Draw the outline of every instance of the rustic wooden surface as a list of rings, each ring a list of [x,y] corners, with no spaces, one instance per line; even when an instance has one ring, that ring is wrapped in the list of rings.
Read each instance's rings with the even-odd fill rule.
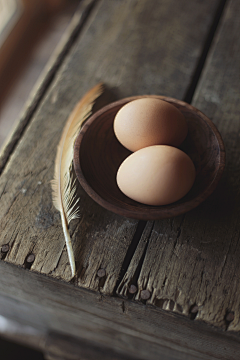
[[[73,0],[69,1],[65,1],[64,9],[60,11],[55,12],[53,16],[49,17],[40,17],[36,27],[37,32],[31,31],[31,40],[24,39],[24,49],[22,46],[19,53],[12,62],[8,62],[8,71],[5,71],[6,86],[0,79],[3,94],[0,93],[0,153],[4,142],[11,132],[15,122],[19,120],[19,115],[28,99],[33,88],[46,65],[51,55],[53,55],[53,49],[55,49],[66,30],[79,4],[79,0]]]
[[[126,356],[119,353],[120,352],[113,351],[109,349],[100,347],[92,344],[92,342],[82,341],[78,339],[61,335],[52,333],[48,335],[45,345],[43,349],[46,360],[93,360],[97,359],[102,360],[132,360],[136,359],[129,355]]]
[[[149,303],[154,304],[168,310],[189,314],[194,306],[196,319],[203,320],[227,330],[239,331],[239,269],[238,265],[239,253],[239,186],[237,174],[239,167],[238,153],[239,149],[239,106],[238,102],[239,94],[239,58],[240,54],[238,37],[239,23],[235,18],[235,14],[240,10],[239,5],[235,2],[230,2],[223,19],[222,24],[195,95],[193,104],[212,118],[222,134],[226,147],[228,163],[225,175],[218,188],[209,200],[195,210],[177,219],[148,224],[148,232],[142,238],[130,265],[119,288],[119,293],[125,295],[127,287],[133,282],[138,285],[138,292],[135,299],[140,299],[141,290],[147,289],[150,293]],[[135,257],[145,256],[139,277],[134,279],[137,266]]]
[[[146,92],[170,94],[174,97],[182,97],[188,86],[209,27],[218,2],[204,3],[189,7],[189,1],[183,1],[179,9],[175,2],[153,2],[150,8],[147,1],[136,2],[122,2],[100,1],[97,5],[70,55],[65,62],[50,90],[35,115],[10,160],[1,178],[2,207],[1,216],[1,237],[0,244],[9,244],[11,250],[7,254],[5,261],[24,266],[27,256],[33,252],[36,258],[30,269],[67,280],[70,278],[70,270],[61,227],[59,214],[53,209],[49,182],[53,176],[53,167],[57,145],[63,126],[70,111],[78,100],[90,86],[102,79],[109,87],[116,89],[117,96],[128,95]],[[92,201],[81,190],[81,217],[78,223],[72,221],[73,244],[76,255],[79,285],[92,289],[99,290],[98,268],[106,269],[106,278],[101,283],[103,293],[112,293],[124,259],[137,225],[136,221],[118,216],[106,211]],[[198,21],[200,25],[199,30],[193,35],[192,28]],[[188,8],[188,12],[183,11],[180,19],[179,12],[183,5]],[[150,29],[144,17],[152,24]],[[171,37],[170,47],[165,46]],[[158,81],[152,81],[159,74]],[[77,76],[80,81],[72,81]],[[41,138],[37,137],[41,130]],[[153,37],[157,32],[159,37]],[[183,46],[183,41],[189,45]]]
[[[66,284],[70,277],[70,270],[58,213],[52,207],[50,183],[57,145],[65,121],[78,99],[92,86],[101,81],[107,84],[117,98],[141,94],[162,94],[180,99],[190,99],[194,83],[201,68],[201,59],[221,1],[190,2],[186,0],[178,1],[102,1],[95,4],[74,46],[70,51],[46,95],[31,119],[28,126],[3,170],[0,180],[1,207],[0,224],[1,229],[0,244],[9,246],[9,250],[2,253],[1,270],[6,277],[0,288],[2,296],[1,304],[7,316],[22,320],[31,314],[30,323],[60,332],[65,323],[64,333],[100,343],[141,358],[158,359],[161,352],[168,359],[238,359],[240,355],[239,342],[235,333],[226,333],[211,328],[200,321],[225,329],[239,331],[239,272],[238,268],[239,248],[239,192],[238,188],[239,152],[238,140],[239,86],[239,27],[238,16],[240,5],[233,1],[228,1],[192,104],[214,120],[222,134],[230,156],[224,178],[215,192],[203,205],[187,214],[173,219],[146,223],[131,220],[106,211],[96,204],[80,189],[81,218],[71,224],[78,274],[74,286]],[[132,301],[106,296],[114,295],[116,287],[118,296],[131,297]],[[147,341],[151,342],[150,353],[146,351]],[[128,289],[130,285],[136,286],[131,295]],[[15,290],[7,286],[9,282],[15,285]],[[102,293],[85,291],[82,287]],[[16,265],[32,270],[17,269]],[[45,292],[42,300],[40,289]],[[20,283],[26,293],[19,288]]]
[[[240,229],[240,191],[239,180],[240,162],[239,158],[240,150],[240,124],[239,120],[240,106],[239,102],[240,88],[240,45],[239,38],[240,24],[236,17],[240,12],[240,3],[231,0],[228,4],[221,26],[216,38],[214,47],[211,52],[193,101],[193,104],[209,115],[221,133],[225,144],[227,157],[226,169],[222,181],[210,201],[203,206],[195,216],[204,218],[204,222],[196,221],[193,231],[198,234],[201,227],[201,241],[204,248],[200,247],[201,257],[206,259],[201,269],[202,273],[202,281],[207,285],[205,295],[197,295],[196,300],[203,306],[198,318],[206,320],[213,324],[225,325],[223,320],[228,313],[234,313],[234,320],[228,324],[228,331],[240,331],[240,298],[239,294],[240,288],[240,269],[239,265],[240,251],[239,233]],[[193,220],[190,215],[185,226],[189,225]]]
[[[131,263],[118,290],[120,294],[126,295],[126,288],[132,283],[138,286],[138,293],[134,296],[136,300],[140,299],[141,291],[145,290],[149,291],[149,303],[170,311],[182,312],[187,315],[194,309],[195,320],[203,320],[213,325],[226,329],[240,331],[239,312],[239,280],[240,274],[238,260],[240,255],[239,242],[239,181],[238,177],[239,163],[238,155],[239,147],[239,82],[240,64],[239,60],[240,52],[238,37],[239,24],[234,15],[240,11],[239,3],[231,1],[222,20],[222,24],[195,95],[193,104],[212,118],[222,134],[226,147],[228,163],[225,175],[214,194],[203,204],[193,211],[181,217],[172,220],[160,221],[148,225],[147,235],[142,237]],[[144,257],[143,264],[138,279],[133,279],[137,266],[135,257]]]
[[[94,0],[85,0],[80,3],[79,9],[75,12],[74,16],[65,33],[51,57],[38,80],[33,88],[28,100],[20,113],[19,117],[16,121],[15,126],[2,146],[1,143],[0,162],[0,173],[1,173],[8,160],[10,155],[13,151],[15,146],[20,139],[25,129],[40,103],[47,89],[54,77],[59,67],[72,45],[75,39],[79,34],[86,19],[91,10]],[[19,91],[16,97],[22,96],[20,89]],[[46,49],[40,49],[45,52],[46,52]],[[22,92],[26,92],[26,88],[22,91]],[[13,119],[10,119],[11,124]],[[17,77],[16,72],[14,75]],[[3,110],[3,117],[4,115],[4,109]]]
[[[1,279],[0,286],[0,309],[7,317],[30,326],[36,327],[41,331],[50,335],[45,348],[47,352],[52,343],[51,334],[59,335],[64,334],[77,339],[82,339],[93,346],[116,350],[119,355],[124,354],[137,359],[158,360],[161,355],[161,360],[238,360],[240,351],[239,336],[216,329],[201,322],[195,322],[182,315],[176,315],[151,306],[140,305],[136,302],[121,299],[116,297],[104,296],[97,292],[71,285],[64,281],[57,281],[51,277],[29,271],[1,261],[0,266]]]

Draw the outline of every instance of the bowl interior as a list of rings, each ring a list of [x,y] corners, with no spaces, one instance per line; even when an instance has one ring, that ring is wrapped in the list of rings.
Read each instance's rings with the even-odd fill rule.
[[[118,168],[124,159],[132,153],[122,146],[114,135],[113,126],[113,121],[116,114],[120,108],[128,102],[143,96],[139,96],[120,100],[116,102],[106,106],[89,118],[76,139],[74,153],[74,165],[76,173],[81,185],[85,190],[94,200],[107,209],[124,216],[147,220],[165,218],[179,215],[195,207],[205,199],[214,189],[222,173],[224,166],[225,156],[223,143],[220,135],[211,121],[197,109],[181,101],[161,96],[150,96],[170,102],[180,110],[185,117],[188,124],[188,135],[184,142],[179,148],[188,154],[194,163],[197,173],[195,182],[189,193],[184,197],[178,201],[169,205],[159,206],[150,206],[139,203],[125,196],[119,189],[116,182],[116,176]]]

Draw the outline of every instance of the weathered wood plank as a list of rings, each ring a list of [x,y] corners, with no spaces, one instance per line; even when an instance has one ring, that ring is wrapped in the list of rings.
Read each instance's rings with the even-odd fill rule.
[[[136,94],[152,93],[169,95],[178,98],[182,97],[189,85],[206,36],[219,2],[206,0],[195,3],[186,0],[178,1],[173,0],[169,1],[113,1],[107,0],[98,2],[84,30],[66,60],[58,75],[7,165],[0,181],[1,207],[1,231],[0,244],[9,244],[10,249],[4,260],[24,267],[28,254],[33,253],[36,257],[30,269],[66,280],[70,279],[70,269],[61,228],[59,215],[52,207],[50,181],[53,176],[53,168],[57,144],[64,124],[71,110],[80,97],[93,85],[100,80],[110,86],[118,97]],[[81,203],[81,216],[79,222],[73,222],[71,229],[76,256],[78,273],[78,285],[97,290],[101,285],[103,293],[112,293],[129,246],[137,225],[136,221],[111,214],[92,202],[80,188]],[[98,268],[105,268],[106,277],[100,281],[97,275]]]
[[[239,263],[240,251],[240,229],[239,225],[240,209],[239,175],[240,161],[239,133],[240,129],[239,116],[240,107],[239,102],[240,87],[239,83],[240,75],[240,44],[239,37],[240,27],[239,18],[240,6],[239,2],[230,1],[227,6],[200,82],[193,100],[193,104],[211,118],[221,132],[226,147],[227,163],[224,175],[215,193],[203,204],[196,209],[181,217],[175,219],[155,222],[153,226],[149,224],[149,231],[147,237],[143,235],[132,261],[118,290],[121,295],[128,296],[127,290],[131,282],[138,286],[138,291],[135,296],[136,300],[141,300],[141,290],[147,289],[152,294],[148,302],[164,309],[183,313],[187,315],[193,310],[192,317],[196,316],[196,320],[203,320],[213,325],[229,330],[240,331],[239,311],[240,307],[240,289],[239,285],[240,275]],[[139,250],[142,254],[146,253],[139,277],[134,279]]]
[[[80,340],[72,337],[68,337],[58,334],[54,333],[50,333],[47,337],[45,345],[43,349],[44,354],[46,360],[96,360],[94,359],[103,360],[136,360],[136,358],[128,355],[124,355],[116,351],[113,351],[108,348],[97,346],[91,342]]]
[[[53,54],[33,89],[23,110],[16,122],[15,127],[6,140],[1,148],[0,157],[0,173],[1,173],[16,145],[20,139],[26,127],[30,121],[37,108],[61,64],[66,55],[69,51],[74,42],[74,41],[81,30],[89,13],[93,5],[96,0],[82,0],[80,5],[66,31],[64,35]]]
[[[82,341],[92,342],[93,346],[100,346],[114,350],[120,354],[139,359],[166,360],[238,360],[240,352],[239,338],[233,334],[223,332],[201,322],[197,323],[184,316],[167,312],[155,307],[107,296],[102,296],[96,292],[81,288],[56,279],[29,271],[5,262],[0,261],[0,314],[19,322],[38,328],[41,332],[67,335],[80,340],[80,345]],[[48,344],[51,345],[51,338]]]
[[[240,43],[239,39],[240,25],[239,21],[240,3],[230,0],[226,11],[221,30],[219,33],[194,99],[194,105],[206,112],[217,126],[222,134],[226,149],[227,159],[225,174],[219,187],[206,210],[204,215],[207,219],[205,241],[208,248],[207,252],[215,255],[213,263],[217,264],[217,270],[212,276],[208,268],[204,269],[204,281],[209,280],[209,287],[210,291],[206,293],[204,300],[204,306],[199,315],[199,319],[204,319],[210,315],[210,323],[221,322],[228,312],[234,312],[234,318],[227,330],[240,331],[240,271],[239,267],[240,249],[240,182],[239,178],[240,162],[240,144],[239,140],[240,126],[239,120],[240,108],[239,100],[240,92]],[[217,242],[213,244],[207,242],[213,239]],[[214,236],[209,235],[214,231]]]

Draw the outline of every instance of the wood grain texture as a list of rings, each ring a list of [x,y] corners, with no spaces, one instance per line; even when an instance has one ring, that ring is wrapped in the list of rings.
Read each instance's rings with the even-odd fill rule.
[[[44,353],[46,360],[96,360],[94,359],[103,360],[136,360],[136,358],[116,351],[112,351],[111,349],[104,347],[97,346],[93,343],[85,340],[81,340],[71,337],[64,336],[60,334],[55,333],[48,334],[44,348],[42,349]]]
[[[1,173],[15,147],[36,110],[62,62],[80,31],[95,0],[83,0],[80,5],[60,42],[49,60],[40,77],[36,83],[25,105],[16,122],[13,130],[5,141],[1,148],[0,157],[0,173]]]
[[[240,10],[240,4],[231,0],[227,6],[198,87],[192,104],[208,115],[217,126],[221,133],[226,147],[227,165],[225,173],[216,190],[206,202],[194,210],[178,218],[148,224],[130,265],[118,290],[120,295],[129,296],[128,291],[129,285],[133,283],[138,286],[138,291],[134,296],[136,300],[141,300],[141,290],[148,290],[150,294],[149,303],[164,309],[184,314],[231,331],[240,331],[239,311],[240,307],[239,281],[240,277],[239,262],[240,253],[239,232],[240,197],[239,190],[239,157],[240,153],[239,142],[239,100],[240,88],[239,84],[240,62],[239,22],[236,15]],[[143,265],[137,275],[137,265],[136,259],[142,257]]]
[[[221,28],[215,41],[215,45],[211,52],[193,102],[195,106],[207,112],[222,134],[226,149],[227,156],[226,171],[218,189],[208,207],[203,209],[206,219],[204,240],[207,244],[207,251],[214,255],[213,265],[203,268],[203,278],[209,281],[208,290],[205,297],[205,306],[199,315],[199,319],[204,319],[211,313],[210,317],[211,323],[221,322],[226,313],[233,312],[235,317],[228,327],[228,331],[240,331],[240,270],[239,266],[240,250],[240,180],[239,176],[240,166],[240,136],[240,124],[239,120],[240,108],[239,100],[240,90],[239,80],[240,76],[240,43],[239,38],[240,24],[237,18],[240,11],[240,3],[230,0],[223,19]],[[212,231],[215,231],[214,239],[215,246],[210,242]]]
[[[71,0],[71,2],[65,2],[64,9],[53,14],[55,16],[48,16],[46,22],[46,18],[40,17],[39,22],[35,24],[36,32],[31,31],[31,41],[24,40],[24,46],[20,51],[19,56],[15,56],[8,65],[10,71],[4,75],[7,80],[7,87],[0,81],[4,94],[0,95],[0,104],[1,109],[0,116],[0,151],[13,126],[16,120],[19,120],[19,116],[37,80],[42,74],[43,70],[48,63],[51,55],[68,27],[71,20],[79,4],[79,0]]]
[[[75,104],[87,90],[101,80],[112,88],[117,97],[145,93],[163,93],[177,98],[181,98],[189,84],[215,11],[219,1],[204,1],[193,4],[186,0],[180,1],[154,1],[150,3],[145,0],[128,2],[124,1],[105,1],[98,2],[73,49],[70,53],[20,141],[3,172],[0,182],[1,206],[1,233],[0,244],[9,244],[10,249],[5,257],[5,261],[27,267],[26,258],[32,252],[35,256],[35,260],[31,266],[31,270],[66,280],[70,279],[70,271],[59,216],[52,206],[50,182],[53,176],[53,167],[56,150],[64,123]],[[78,272],[77,285],[111,294],[117,282],[123,261],[136,229],[137,222],[106,211],[96,204],[80,189],[80,204],[81,212],[80,221],[71,222],[70,230],[72,235]],[[105,278],[98,278],[97,270],[104,267],[106,274]],[[198,31],[191,31],[197,25]]]
[[[92,349],[99,347],[115,351],[120,355],[147,360],[151,359],[156,360],[207,360],[238,360],[240,352],[239,338],[235,334],[226,333],[200,322],[195,322],[184,316],[163,311],[159,308],[114,297],[104,296],[96,292],[81,288],[56,279],[29,271],[8,263],[0,261],[0,313],[11,319],[27,325],[33,326],[43,333],[47,333],[51,336],[46,343],[46,351],[53,352],[52,345],[57,344],[51,334],[60,335],[70,336],[72,340],[76,339],[79,346],[85,341],[85,344],[92,343]],[[62,349],[60,345],[58,351]]]

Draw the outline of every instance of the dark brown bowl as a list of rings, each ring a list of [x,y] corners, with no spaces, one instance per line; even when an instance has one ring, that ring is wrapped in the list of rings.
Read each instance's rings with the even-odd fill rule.
[[[137,219],[151,220],[174,217],[195,208],[211,194],[215,188],[223,172],[225,163],[225,153],[223,141],[218,131],[213,123],[202,113],[192,106],[182,101],[167,97],[161,96],[150,95],[148,96],[139,96],[122,99],[106,106],[91,116],[85,124],[76,139],[74,151],[74,165],[76,174],[81,185],[92,199],[105,208],[120,215]],[[188,124],[188,135],[184,142],[179,148],[188,154],[194,163],[197,173],[195,182],[192,188],[187,195],[180,200],[169,205],[159,206],[150,206],[139,203],[125,196],[119,189],[116,182],[116,176],[118,168],[122,162],[131,152],[122,146],[118,141],[113,132],[113,121],[116,114],[121,107],[130,101],[145,97],[152,97],[167,101],[175,106],[182,112],[186,119]]]

